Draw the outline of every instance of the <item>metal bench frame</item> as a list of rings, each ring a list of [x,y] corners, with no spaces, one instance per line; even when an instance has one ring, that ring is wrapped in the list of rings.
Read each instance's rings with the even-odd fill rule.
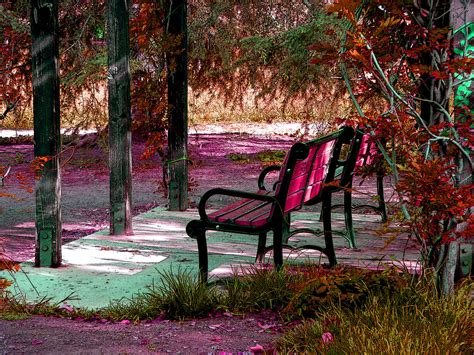
[[[352,216],[352,211],[365,208],[369,208],[380,214],[382,222],[386,222],[388,218],[386,205],[384,195],[383,179],[385,175],[383,170],[379,169],[376,174],[377,201],[377,205],[365,204],[354,205],[352,202],[352,197],[353,177],[358,167],[360,167],[372,164],[375,154],[378,154],[378,150],[374,142],[370,141],[370,135],[357,128],[354,138],[351,143],[350,151],[349,155],[354,155],[346,160],[350,166],[344,167],[341,173],[340,168],[336,173],[336,178],[339,176],[342,182],[344,197],[343,204],[332,205],[332,209],[344,207],[344,211],[346,230],[342,235],[348,242],[351,248],[356,248],[355,235]]]

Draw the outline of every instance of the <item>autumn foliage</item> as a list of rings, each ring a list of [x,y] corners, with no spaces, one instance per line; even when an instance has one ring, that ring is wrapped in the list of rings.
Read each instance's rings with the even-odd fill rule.
[[[352,116],[344,120],[370,132],[375,140],[386,144],[382,149],[387,167],[393,178],[400,202],[401,211],[398,215],[401,221],[421,245],[425,265],[432,266],[443,264],[440,246],[460,238],[470,239],[474,234],[471,211],[474,205],[471,156],[474,145],[471,109],[465,105],[452,106],[452,94],[459,84],[453,78],[469,77],[473,69],[473,59],[467,56],[453,56],[453,33],[449,26],[449,2],[439,2],[434,5],[428,2],[340,0],[335,2],[329,9],[345,22],[346,38],[339,46],[329,47],[325,44],[316,43],[311,47],[315,54],[314,62],[329,61],[339,65],[355,108]],[[382,99],[374,105],[374,98]]]
[[[20,266],[5,255],[4,251],[0,248],[0,271],[16,272],[20,270]],[[13,282],[0,276],[0,310],[2,310],[4,304],[7,300],[7,296],[6,289],[13,284]]]

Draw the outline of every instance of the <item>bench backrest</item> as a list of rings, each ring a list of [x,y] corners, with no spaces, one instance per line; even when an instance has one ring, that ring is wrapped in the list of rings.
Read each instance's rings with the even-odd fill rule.
[[[336,173],[339,184],[342,187],[350,185],[352,182],[353,176],[356,171],[356,168],[372,164],[379,153],[377,146],[371,138],[370,134],[367,134],[357,128],[354,136],[351,141],[348,153],[345,159],[339,163],[340,167],[338,168]]]
[[[376,145],[371,139],[370,134],[363,134],[361,140],[359,152],[357,156],[355,167],[360,167],[372,164],[376,155],[378,154],[378,150]]]
[[[349,127],[345,127],[329,135],[310,141],[303,143],[297,143],[291,148],[284,161],[276,188],[275,195],[282,209],[286,213],[299,209],[307,202],[315,203],[320,200],[326,183],[332,181],[339,157],[342,144],[348,142],[354,133],[353,129]]]

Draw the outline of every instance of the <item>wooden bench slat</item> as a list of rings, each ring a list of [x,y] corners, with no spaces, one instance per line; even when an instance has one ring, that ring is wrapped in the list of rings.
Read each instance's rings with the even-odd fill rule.
[[[208,215],[209,219],[212,221],[223,223],[233,223],[245,226],[260,226],[267,222],[270,217],[271,207],[271,203],[267,201],[261,201],[249,199],[241,199],[219,210]],[[262,190],[256,193],[262,194]],[[270,191],[263,194],[270,194]]]
[[[218,210],[210,214],[209,213],[209,218],[217,220],[218,218],[223,216],[232,212],[235,212],[246,207],[248,205],[253,203],[258,202],[258,201],[251,199],[241,199],[237,201]],[[262,191],[261,190],[256,193],[262,193]]]

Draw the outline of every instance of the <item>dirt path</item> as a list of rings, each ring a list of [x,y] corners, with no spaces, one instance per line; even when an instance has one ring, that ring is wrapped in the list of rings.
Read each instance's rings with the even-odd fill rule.
[[[262,315],[249,315],[244,318],[223,316],[182,322],[174,322],[162,320],[137,325],[120,323],[110,324],[99,321],[89,322],[47,317],[34,317],[26,320],[8,321],[0,320],[0,354],[99,354],[174,353],[187,353],[191,354],[224,352],[231,353],[248,352],[260,346],[267,350],[272,350],[275,337],[280,335],[281,328],[274,315],[266,314]]]

